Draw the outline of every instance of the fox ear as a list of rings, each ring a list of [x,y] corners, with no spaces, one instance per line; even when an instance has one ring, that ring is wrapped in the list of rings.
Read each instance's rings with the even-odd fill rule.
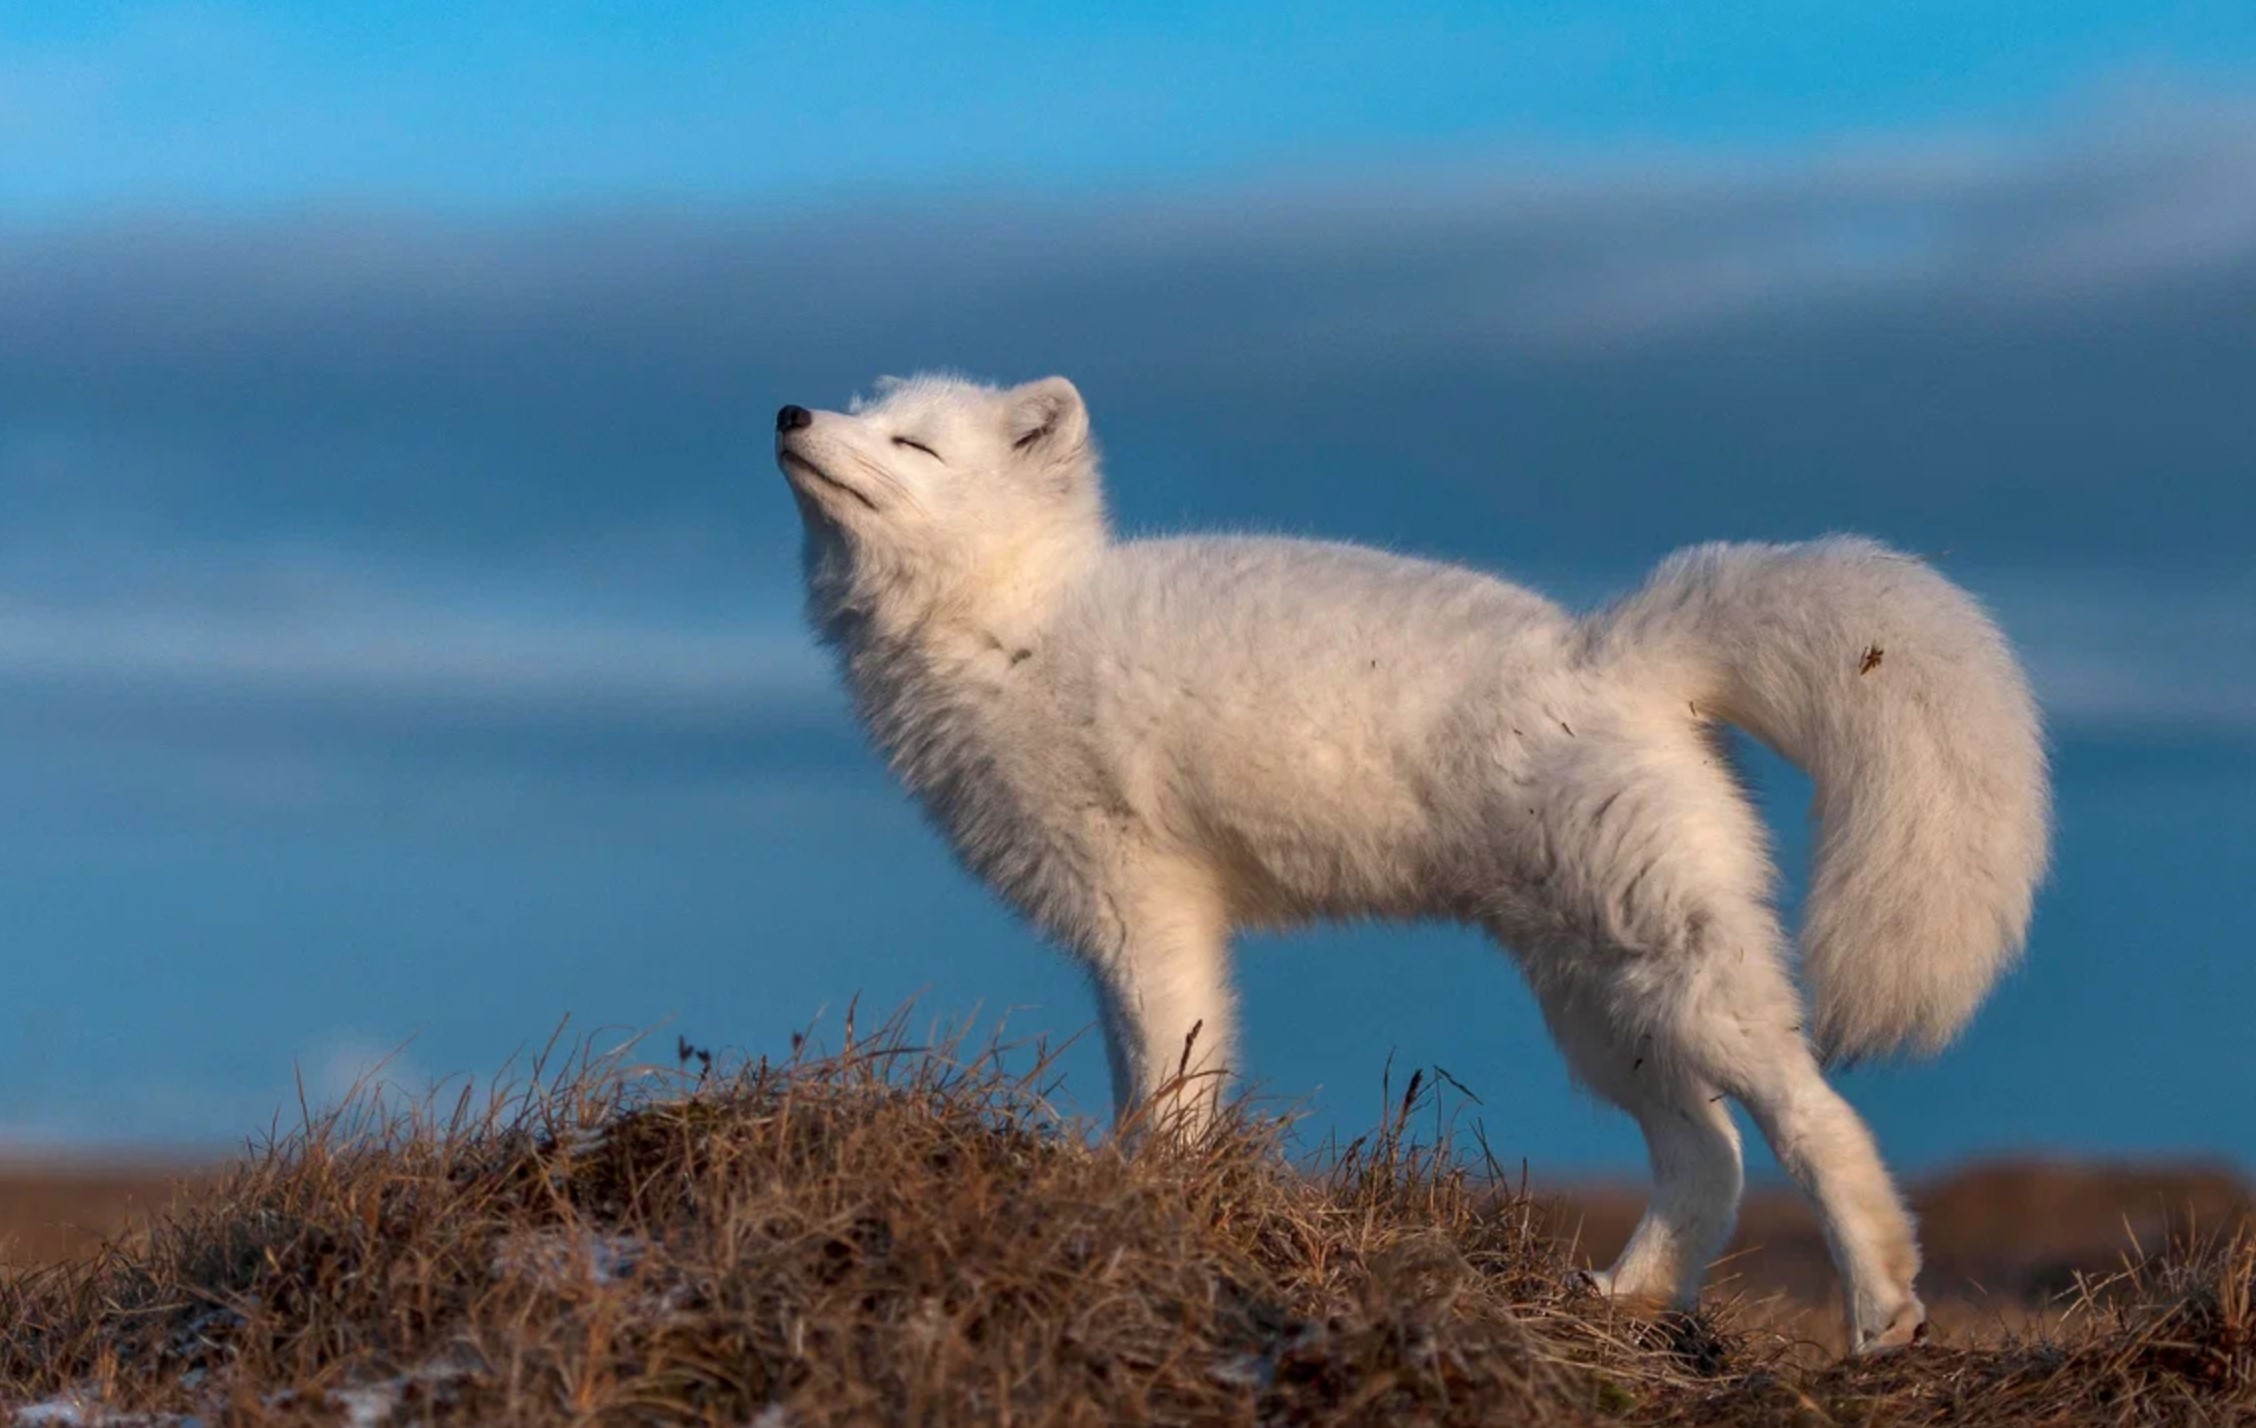
[[[1023,453],[1046,455],[1053,459],[1071,456],[1086,447],[1090,430],[1086,408],[1077,388],[1063,376],[1052,376],[1014,388],[1008,394],[1012,447]]]

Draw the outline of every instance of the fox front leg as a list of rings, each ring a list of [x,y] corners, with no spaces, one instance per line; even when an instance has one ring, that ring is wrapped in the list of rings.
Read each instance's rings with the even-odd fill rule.
[[[1111,1075],[1115,1122],[1123,1132],[1159,1126],[1178,1133],[1194,1133],[1213,1120],[1235,1052],[1235,1013],[1228,975],[1228,938],[1221,920],[1178,902],[1164,911],[1150,907],[1124,920],[1124,934],[1092,964]]]

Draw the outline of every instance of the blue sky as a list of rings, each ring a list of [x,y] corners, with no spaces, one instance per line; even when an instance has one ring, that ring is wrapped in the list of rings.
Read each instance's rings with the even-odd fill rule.
[[[777,404],[839,405],[878,373],[945,364],[1009,379],[1065,370],[1090,397],[1125,528],[1249,527],[1355,538],[1508,570],[1576,603],[1599,599],[1684,542],[1862,529],[1932,556],[1991,603],[2028,656],[2059,747],[2062,858],[2026,967],[1950,1056],[1853,1078],[1893,1155],[1916,1168],[2001,1148],[2255,1158],[2251,853],[2256,851],[2256,424],[2256,10],[2220,5],[1361,7],[974,7],[30,6],[0,2],[0,879],[17,995],[0,1037],[0,1133],[11,1145],[226,1145],[292,1099],[294,1066],[327,1094],[394,1047],[401,1080],[489,1072],[564,1016],[760,1053],[854,995],[1070,1036],[1090,1017],[1079,979],[964,880],[861,747],[796,616],[797,520],[766,453]],[[1252,944],[1244,960],[1252,1069],[1323,1128],[1357,1129],[1387,1061],[1438,1062],[1483,1093],[1500,1148],[1552,1173],[1635,1170],[1635,1133],[1571,1091],[1504,959],[1456,933],[1366,928]],[[1800,787],[1757,760],[1791,866]],[[1085,1039],[1065,1061],[1070,1085],[1101,1102],[1101,1060]]]
[[[2256,14],[2236,3],[1797,3],[1675,4],[1663,0],[1565,5],[825,4],[662,6],[468,3],[203,5],[5,4],[0,10],[0,192],[13,212],[51,216],[107,207],[241,207],[352,200],[476,209],[621,200],[762,201],[961,186],[1067,187],[1236,177],[1284,166],[1357,167],[1525,151],[1546,155],[1682,144],[1765,148],[1938,129],[2032,124],[2098,102],[2155,103],[2242,84],[2256,49]]]

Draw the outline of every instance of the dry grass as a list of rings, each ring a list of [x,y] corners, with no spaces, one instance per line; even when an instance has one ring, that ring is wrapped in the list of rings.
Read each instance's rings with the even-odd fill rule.
[[[1727,1303],[1689,1320],[1642,1323],[1577,1295],[1564,1251],[1527,1196],[1502,1190],[1483,1162],[1415,1143],[1396,1121],[1309,1171],[1279,1154],[1276,1125],[1242,1112],[1195,1146],[1094,1144],[1047,1110],[1040,1075],[1006,1071],[1002,1057],[912,1049],[897,1023],[835,1055],[715,1074],[637,1075],[585,1059],[534,1076],[530,1091],[444,1116],[388,1113],[369,1103],[321,1120],[181,1198],[146,1230],[93,1256],[0,1282],[0,1391],[10,1403],[74,1404],[78,1421],[562,1423],[595,1420],[777,1425],[839,1423],[2206,1423],[2256,1419],[2256,1241],[2175,1253],[2082,1292],[2066,1321],[2033,1335],[1843,1366]]]

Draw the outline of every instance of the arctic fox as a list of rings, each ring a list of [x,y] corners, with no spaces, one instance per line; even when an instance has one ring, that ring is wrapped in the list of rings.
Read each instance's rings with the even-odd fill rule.
[[[845,412],[781,408],[776,453],[804,517],[809,617],[840,660],[859,718],[970,870],[1089,969],[1101,1007],[1116,1106],[1123,1114],[1158,1093],[1194,1123],[1235,1053],[1227,951],[1232,930],[1336,918],[1453,919],[1485,929],[1517,959],[1576,1078],[1638,1119],[1648,1140],[1655,1192],[1626,1249],[1592,1286],[1635,1303],[1688,1306],[1733,1225],[1742,1183],[1739,1138],[1723,1098],[1740,1101],[1823,1217],[1858,1351],[1901,1346],[1924,1332],[1915,1234],[1866,1126],[1821,1075],[1821,1060],[1941,1047],[1962,1027],[2022,943],[2047,854],[2050,792],[2038,712],[2005,639],[1970,597],[1920,562],[1863,539],[1699,546],[1670,557],[1635,594],[1584,616],[1486,574],[1355,546],[1278,538],[1117,539],[1108,528],[1085,403],[1063,377],[1002,390],[942,375],[889,381]],[[1775,912],[1766,837],[1719,740],[1723,722],[1745,729],[1813,775],[1818,838],[1801,948],[1807,1011]]]

